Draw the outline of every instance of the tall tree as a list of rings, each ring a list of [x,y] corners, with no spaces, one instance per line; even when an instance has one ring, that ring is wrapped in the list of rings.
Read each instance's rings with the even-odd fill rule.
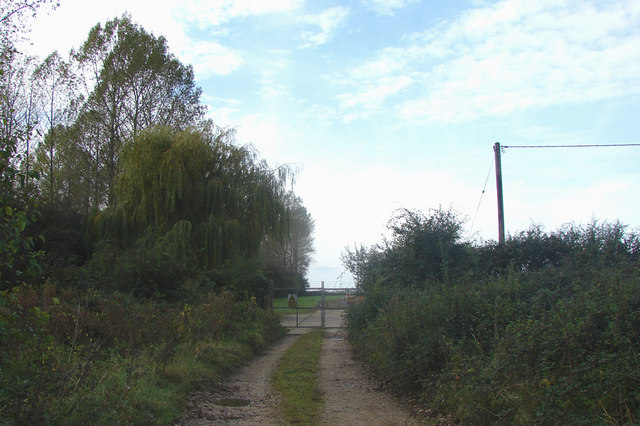
[[[106,23],[104,27],[99,24],[92,28],[87,39],[79,49],[72,53],[85,79],[84,84],[87,94],[87,100],[83,106],[80,120],[93,122],[80,124],[84,129],[91,128],[96,130],[91,136],[99,145],[100,162],[105,171],[107,191],[107,198],[104,203],[111,206],[114,201],[114,185],[118,170],[118,161],[124,141],[137,135],[141,130],[153,125],[166,125],[182,129],[195,124],[204,117],[205,107],[198,102],[202,90],[195,86],[193,70],[190,66],[185,66],[169,51],[164,37],[156,37],[131,21],[130,16],[126,15]]]
[[[187,259],[199,268],[212,269],[235,257],[258,258],[261,243],[269,236],[275,238],[284,232],[286,209],[284,201],[285,185],[281,175],[256,159],[255,153],[246,148],[238,147],[231,143],[232,133],[218,129],[176,131],[166,127],[158,127],[142,132],[125,147],[122,160],[123,172],[118,181],[115,205],[101,213],[95,220],[97,232],[105,238],[118,240],[128,247],[141,238],[151,236],[154,241],[175,256]]]
[[[262,246],[262,255],[268,268],[270,276],[279,286],[304,288],[307,284],[306,276],[314,251],[315,253],[313,235],[315,223],[311,216],[303,205],[302,200],[290,191],[286,196],[285,200],[287,207],[287,231],[278,238],[268,238]]]
[[[0,88],[2,95],[0,99],[0,109],[3,119],[0,125],[0,137],[7,138],[18,142],[17,153],[29,152],[29,144],[37,119],[35,96],[31,83],[30,75],[34,68],[34,59],[14,52],[7,52],[4,58],[4,72],[0,79]]]
[[[25,68],[16,67],[17,52],[13,45],[16,38],[27,31],[26,14],[34,15],[39,7],[51,2],[47,0],[6,0],[0,3],[0,106],[0,120],[2,124],[0,132],[0,260],[0,290],[5,290],[32,277],[39,267],[37,260],[38,254],[34,249],[34,238],[26,235],[27,226],[35,220],[36,214],[26,202],[17,195],[16,188],[25,183],[32,172],[18,169],[19,159],[19,143],[29,137],[32,120],[27,118],[26,134],[24,128],[20,129],[18,116],[22,114],[18,102],[20,97],[15,95],[17,87],[15,78],[22,79],[26,77]],[[26,106],[30,112],[32,105],[31,96]],[[0,292],[0,304],[3,304],[3,294]]]
[[[53,0],[3,0],[0,4],[0,45],[3,50],[8,49],[13,49],[13,43],[17,37],[24,36],[29,30],[27,20],[35,16],[39,9],[43,7],[50,6],[55,9],[60,3]]]
[[[61,132],[71,121],[74,117],[74,108],[77,102],[75,98],[76,86],[76,79],[71,69],[70,64],[64,61],[56,50],[51,54],[33,71],[33,84],[38,96],[38,105],[40,112],[40,121],[39,125],[41,134],[45,135],[41,158],[46,161],[46,165],[43,169],[47,184],[50,204],[54,204],[56,198],[56,163],[60,163],[56,152],[58,140]]]

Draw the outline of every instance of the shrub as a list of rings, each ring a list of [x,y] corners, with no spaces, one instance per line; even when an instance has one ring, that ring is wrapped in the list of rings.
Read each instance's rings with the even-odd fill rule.
[[[180,414],[187,393],[206,385],[212,385],[281,334],[278,318],[258,307],[254,299],[240,300],[231,292],[209,293],[193,304],[178,304],[137,299],[128,294],[67,288],[60,291],[48,284],[37,288],[22,286],[3,293],[4,304],[0,306],[0,316],[5,331],[1,342],[2,368],[0,372],[0,423],[36,424],[123,423],[172,423]]]
[[[452,414],[464,423],[543,424],[553,421],[568,424],[597,423],[634,423],[640,419],[640,393],[636,390],[640,375],[640,281],[638,237],[619,224],[598,224],[594,222],[586,227],[567,226],[550,235],[536,227],[509,239],[503,247],[490,243],[481,247],[467,247],[473,265],[467,273],[459,273],[467,258],[447,264],[450,275],[424,275],[424,262],[442,263],[444,258],[430,255],[442,243],[436,239],[430,240],[431,249],[416,248],[418,239],[405,235],[407,227],[397,228],[403,238],[393,238],[394,243],[367,251],[363,249],[349,255],[349,267],[358,272],[358,284],[365,293],[367,302],[351,307],[347,315],[350,338],[358,355],[366,359],[383,378],[401,392],[412,394],[435,410]],[[422,234],[424,228],[415,225],[408,233]]]

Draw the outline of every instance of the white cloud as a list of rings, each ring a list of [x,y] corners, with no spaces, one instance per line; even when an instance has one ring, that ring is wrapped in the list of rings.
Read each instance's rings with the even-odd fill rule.
[[[175,15],[180,19],[190,23],[195,24],[200,28],[205,28],[222,25],[236,18],[241,18],[253,15],[260,15],[270,13],[292,11],[298,8],[303,4],[304,0],[272,0],[268,1],[246,0],[211,0],[207,1],[195,0],[185,0],[180,3],[180,7],[176,9]]]
[[[399,117],[407,121],[448,122],[462,122],[489,115],[496,115],[527,109],[577,102],[588,102],[619,96],[640,94],[640,1],[607,2],[605,8],[589,2],[573,2],[504,0],[485,7],[467,11],[454,20],[445,22],[422,33],[406,36],[404,47],[392,47],[381,50],[367,62],[351,70],[341,83],[347,81],[351,90],[339,97],[345,114],[353,114],[357,107],[359,116],[364,116],[362,109],[375,111],[388,96],[380,96],[377,102],[354,102],[355,98],[369,101],[374,87],[389,87],[389,81],[411,82],[410,86],[400,84],[403,90],[417,94],[392,105]]]
[[[188,43],[181,44],[181,55],[187,63],[192,64],[197,74],[198,78],[206,78],[215,75],[227,75],[242,65],[244,61],[240,54],[232,50],[213,41],[196,40],[198,41],[193,40]]]
[[[365,0],[363,3],[377,13],[377,14],[382,15],[390,16],[394,14],[396,10],[404,7],[411,3],[416,3],[421,0]]]
[[[263,113],[252,113],[254,114],[243,115],[239,117],[234,121],[228,123],[237,130],[237,141],[241,144],[250,144],[256,148],[259,153],[261,158],[265,159],[270,165],[289,163],[296,163],[299,159],[299,152],[292,152],[291,146],[295,146],[294,141],[300,136],[285,123],[280,120],[277,116]]]
[[[225,128],[231,126],[234,121],[233,116],[240,111],[236,108],[228,107],[218,107],[211,110],[208,115],[212,119],[215,124]]]
[[[163,33],[169,40],[174,27],[163,27],[163,31],[157,31],[160,27],[159,23],[170,21],[170,12],[173,0],[160,0],[151,7],[145,2],[133,2],[125,0],[113,0],[108,2],[80,0],[64,0],[56,10],[38,15],[32,26],[32,31],[29,35],[32,44],[24,49],[30,53],[41,57],[45,57],[54,50],[58,50],[61,54],[65,54],[72,48],[76,48],[84,42],[91,28],[96,25],[121,16],[126,12],[130,13],[134,22],[138,22],[148,31],[153,32],[157,36]]]
[[[580,184],[565,186],[548,186],[532,191],[527,182],[513,182],[512,187],[505,200],[505,221],[509,233],[514,233],[526,229],[532,224],[544,224],[546,230],[555,230],[568,223],[585,224],[596,218],[600,220],[619,220],[623,223],[632,223],[637,211],[631,203],[621,204],[619,200],[629,198],[629,194],[636,194],[640,189],[640,185],[613,177],[587,186]],[[495,210],[488,209],[489,215],[495,215]]]
[[[321,236],[331,235],[340,237],[331,239],[319,238],[323,245],[317,252],[317,261],[321,264],[334,264],[346,245],[360,244],[371,245],[381,242],[381,236],[387,232],[386,225],[395,210],[405,208],[427,212],[431,208],[440,205],[447,207],[451,201],[458,204],[477,201],[474,190],[464,186],[457,177],[447,170],[431,168],[416,170],[379,164],[361,165],[351,163],[344,165],[338,161],[307,163],[304,171],[298,180],[295,190],[303,199],[316,222],[316,235]],[[454,193],[456,200],[451,200]],[[417,191],[421,196],[416,197]]]
[[[359,119],[365,119],[380,111],[387,99],[407,91],[416,82],[414,78],[419,77],[419,73],[410,69],[409,62],[411,49],[388,48],[379,52],[377,57],[350,70],[346,76],[336,74],[325,77],[326,80],[343,87],[356,89],[336,95],[336,98],[339,102],[339,109],[334,112],[344,121],[348,122]]]
[[[378,109],[387,98],[400,92],[410,86],[414,82],[409,76],[400,76],[396,78],[386,77],[376,80],[376,84],[361,88],[360,92],[353,94],[344,94],[338,96],[342,108],[346,109],[354,107],[363,107],[367,109]]]
[[[346,20],[349,14],[349,8],[337,6],[327,9],[317,14],[304,16],[299,20],[303,23],[314,27],[314,30],[303,31],[301,34],[302,39],[306,42],[302,47],[309,47],[318,46],[327,43],[333,37],[335,33],[343,24]]]
[[[47,15],[39,16],[31,34],[33,45],[24,49],[43,58],[57,48],[64,55],[69,49],[80,46],[86,38],[91,27],[95,25],[121,16],[126,12],[130,13],[133,21],[156,36],[164,36],[173,52],[184,62],[193,65],[199,78],[205,78],[214,75],[226,75],[239,67],[244,61],[241,54],[214,41],[200,40],[196,41],[187,36],[187,23],[176,22],[172,15],[173,10],[187,11],[175,0],[159,0],[151,5],[148,1],[130,2],[123,0],[115,0],[108,2],[92,2],[91,7],[86,7],[86,3],[78,0],[65,0],[59,8]],[[251,6],[248,1],[244,6],[240,3],[231,3],[227,6],[232,9],[224,16],[231,16],[235,13],[257,13],[266,10],[266,7]],[[271,4],[273,10],[285,6],[284,2]],[[222,7],[221,3],[216,5]]]
[[[287,75],[290,71],[291,63],[291,59],[289,58],[290,52],[286,51],[271,50],[266,60],[262,60],[259,65],[255,67],[257,75],[256,81],[261,87],[258,93],[262,98],[273,98],[291,94],[290,93],[286,79],[281,79],[282,75]]]
[[[277,86],[265,85],[263,85],[263,86],[259,92],[259,95],[263,97],[264,98],[273,98],[288,95],[289,93],[288,91],[284,89]]]

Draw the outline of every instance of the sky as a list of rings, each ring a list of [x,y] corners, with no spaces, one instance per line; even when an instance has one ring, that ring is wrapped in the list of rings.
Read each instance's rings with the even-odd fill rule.
[[[61,0],[59,9],[36,17],[26,50],[43,58],[56,49],[63,54],[82,45],[91,27],[127,13],[147,31],[166,38],[171,51],[184,63],[192,65],[210,117],[219,125],[236,128],[238,144],[251,144],[272,167],[287,164],[298,171],[293,188],[315,220],[315,256],[308,275],[311,286],[348,286],[352,283],[339,258],[346,248],[379,244],[388,233],[386,225],[398,209],[429,211],[440,207],[456,211],[465,222],[464,238],[479,243],[498,239],[494,142],[508,146],[598,144],[640,144],[640,0],[446,0],[364,0],[342,1],[306,0],[109,0]],[[506,233],[512,235],[535,224],[553,232],[565,223],[583,224],[619,220],[633,230],[640,230],[640,147],[606,147],[598,148],[507,148],[501,153]]]

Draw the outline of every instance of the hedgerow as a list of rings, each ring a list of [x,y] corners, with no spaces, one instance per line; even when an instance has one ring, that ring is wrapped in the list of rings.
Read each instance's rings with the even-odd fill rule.
[[[538,226],[510,238],[503,246],[491,242],[477,247],[462,241],[455,214],[436,211],[429,217],[406,212],[397,217],[392,227],[393,238],[384,244],[345,255],[345,263],[351,269],[360,272],[358,283],[367,301],[350,309],[348,313],[351,340],[358,355],[368,361],[381,376],[401,392],[413,395],[438,412],[450,414],[464,423],[555,424],[634,423],[640,419],[640,258],[638,233],[627,232],[623,225],[594,222],[584,227],[568,225],[553,233],[545,233]]]

